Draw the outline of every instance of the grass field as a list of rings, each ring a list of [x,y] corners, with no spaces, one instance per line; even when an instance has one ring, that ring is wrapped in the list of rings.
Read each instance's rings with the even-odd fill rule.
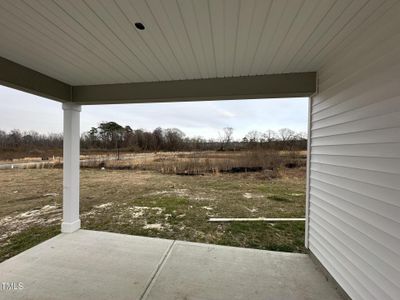
[[[82,227],[88,229],[217,244],[294,252],[304,252],[304,222],[284,222],[280,223],[250,222],[212,223],[207,221],[211,217],[303,217],[305,209],[305,167],[296,168],[281,168],[278,176],[273,176],[267,171],[244,173],[206,173],[200,176],[184,176],[164,173],[153,170],[115,170],[92,168],[81,170],[81,213]],[[0,262],[34,245],[59,233],[61,220],[62,182],[62,169],[16,169],[12,170],[0,170]]]

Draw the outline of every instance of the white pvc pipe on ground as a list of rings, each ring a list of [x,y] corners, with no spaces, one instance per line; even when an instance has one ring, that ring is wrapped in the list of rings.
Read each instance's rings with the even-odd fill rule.
[[[277,222],[296,221],[305,221],[305,218],[267,218],[262,217],[258,218],[211,218],[210,217],[209,222],[235,222],[233,221],[240,222],[256,221],[273,222]]]

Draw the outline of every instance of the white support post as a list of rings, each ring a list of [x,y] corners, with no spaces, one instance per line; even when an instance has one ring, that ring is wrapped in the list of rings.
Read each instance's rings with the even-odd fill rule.
[[[79,229],[81,225],[79,215],[79,211],[80,167],[80,116],[81,106],[69,103],[64,103],[62,107],[64,112],[64,128],[63,151],[63,223],[62,221],[61,231],[65,233],[70,233]]]

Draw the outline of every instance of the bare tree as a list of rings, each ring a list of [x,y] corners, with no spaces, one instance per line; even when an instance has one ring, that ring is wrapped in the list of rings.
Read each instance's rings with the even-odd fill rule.
[[[172,128],[170,129],[166,129],[164,133],[166,146],[167,150],[174,151],[181,149],[184,142],[184,140],[185,134],[180,130],[176,128]]]
[[[248,132],[246,136],[244,137],[246,138],[248,142],[250,147],[253,148],[257,147],[258,143],[259,144],[261,136],[262,136],[260,132],[255,130],[251,130],[253,131]]]
[[[247,138],[249,142],[255,143],[258,142],[261,136],[261,133],[255,130],[251,130],[253,131],[248,132],[246,136],[246,138]]]
[[[99,149],[106,150],[117,149],[117,158],[120,150],[129,151],[171,151],[212,150],[224,150],[228,148],[248,149],[249,148],[256,149],[299,150],[306,149],[307,145],[307,136],[305,133],[297,132],[287,128],[283,128],[277,133],[271,130],[263,131],[263,133],[256,131],[251,131],[239,141],[234,141],[233,135],[234,129],[230,127],[223,128],[219,133],[219,138],[215,140],[198,137],[186,137],[184,133],[178,129],[174,128],[165,129],[157,128],[153,131],[149,131],[142,129],[133,129],[129,126],[122,126],[114,122],[103,122],[97,127],[93,127],[88,131],[82,134],[81,139],[81,149]],[[23,132],[18,130],[13,130],[9,132],[0,129],[0,158],[8,159],[15,157],[23,157],[23,155],[39,155],[43,157],[61,153],[63,138],[62,134],[42,134],[32,131]]]
[[[268,130],[263,134],[263,138],[267,143],[268,141],[268,143],[273,141],[276,137],[276,132],[272,130]]]
[[[159,128],[154,129],[153,133],[152,133],[154,137],[155,143],[155,150],[158,151],[162,148],[164,140],[163,133],[163,132],[162,128],[158,127]]]
[[[296,135],[296,133],[292,130],[288,128],[283,128],[279,130],[278,133],[280,139],[285,142],[285,141],[289,141],[294,139]]]
[[[224,129],[223,127],[223,131],[222,136],[220,133],[221,149],[222,150],[229,146],[232,141],[234,129],[231,127],[225,127]]]

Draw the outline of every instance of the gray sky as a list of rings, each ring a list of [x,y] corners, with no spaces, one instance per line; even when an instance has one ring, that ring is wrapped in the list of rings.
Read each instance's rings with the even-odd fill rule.
[[[86,131],[102,121],[114,121],[124,126],[129,124],[133,129],[140,128],[151,130],[159,126],[163,128],[179,128],[189,136],[202,136],[206,138],[217,138],[223,127],[234,127],[234,138],[241,138],[248,132],[252,130],[265,131],[269,129],[275,130],[285,127],[298,131],[307,132],[307,98],[292,98],[290,99],[272,99],[193,102],[115,105],[83,106],[81,116],[81,132]],[[14,129],[27,130],[33,130],[43,133],[62,133],[62,109],[60,103],[5,87],[0,86],[0,129],[7,131]]]

